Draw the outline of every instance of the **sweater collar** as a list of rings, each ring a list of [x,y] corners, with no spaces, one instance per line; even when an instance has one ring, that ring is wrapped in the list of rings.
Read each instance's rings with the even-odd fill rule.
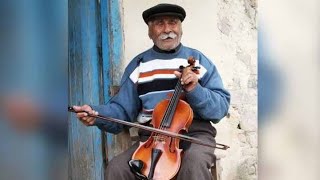
[[[164,50],[162,50],[155,45],[153,46],[153,50],[155,50],[157,52],[161,53],[172,54],[178,52],[181,47],[181,42],[176,48],[168,51]]]

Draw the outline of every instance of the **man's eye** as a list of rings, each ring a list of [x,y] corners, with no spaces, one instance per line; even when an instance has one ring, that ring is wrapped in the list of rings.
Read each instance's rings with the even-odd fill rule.
[[[158,25],[162,25],[164,23],[161,21],[156,21],[155,24]]]
[[[172,19],[174,20],[170,20],[169,23],[170,24],[177,24],[178,22],[178,20]]]

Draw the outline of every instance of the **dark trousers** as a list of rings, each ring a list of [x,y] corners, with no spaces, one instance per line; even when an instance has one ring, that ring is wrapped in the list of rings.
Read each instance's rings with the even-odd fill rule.
[[[182,160],[180,169],[176,177],[176,180],[211,180],[212,178],[211,172],[209,170],[211,167],[215,160],[214,149],[209,147],[204,146],[193,143],[189,143],[185,141],[180,141],[180,145],[183,150]],[[137,147],[139,146],[139,142],[137,142],[127,150],[119,155],[113,158],[109,163],[106,170],[105,179],[108,180],[135,180],[135,176],[130,170],[128,163]],[[214,145],[215,143],[216,129],[207,121],[193,120],[188,132],[187,135],[200,139],[205,142],[210,143]],[[139,131],[142,139],[146,138],[144,131]]]

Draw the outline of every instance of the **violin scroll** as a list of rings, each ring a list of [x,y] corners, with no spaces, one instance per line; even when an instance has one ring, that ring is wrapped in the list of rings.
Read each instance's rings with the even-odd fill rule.
[[[188,64],[190,64],[186,67],[191,67],[191,70],[197,74],[199,74],[198,68],[199,69],[201,68],[199,66],[195,66],[196,61],[194,57],[192,56],[191,55],[188,59]],[[182,72],[182,71],[185,67],[181,65],[179,68],[180,72]]]

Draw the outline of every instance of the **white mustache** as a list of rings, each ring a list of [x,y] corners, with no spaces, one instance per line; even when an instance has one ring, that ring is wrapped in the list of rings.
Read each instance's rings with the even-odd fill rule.
[[[159,37],[159,39],[163,40],[168,38],[172,38],[173,39],[177,37],[177,34],[173,32],[169,32],[171,33],[162,33]]]

